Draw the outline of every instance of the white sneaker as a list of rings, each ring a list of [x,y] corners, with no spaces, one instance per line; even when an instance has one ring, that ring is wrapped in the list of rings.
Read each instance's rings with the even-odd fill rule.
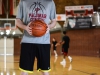
[[[66,67],[66,63],[65,63],[62,65],[64,69]]]
[[[72,60],[72,57],[68,56],[68,58],[71,64]]]
[[[63,61],[59,63],[62,65],[67,63],[65,62],[67,61]]]
[[[59,63],[62,65],[65,69],[66,63],[66,61],[63,61]]]

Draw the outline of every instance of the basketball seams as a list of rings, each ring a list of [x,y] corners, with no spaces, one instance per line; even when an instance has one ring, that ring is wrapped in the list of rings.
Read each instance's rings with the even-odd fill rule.
[[[43,26],[47,28],[47,24],[43,25],[45,24],[42,22],[40,23],[38,23],[38,24]],[[35,25],[33,24],[37,22],[35,22],[31,25]]]
[[[40,30],[38,29],[32,28],[32,29],[36,30]],[[42,31],[47,31],[43,29],[42,29]]]

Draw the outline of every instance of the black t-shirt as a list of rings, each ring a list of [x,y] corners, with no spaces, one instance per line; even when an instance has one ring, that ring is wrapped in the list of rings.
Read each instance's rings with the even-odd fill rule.
[[[57,41],[52,41],[53,47],[57,47],[55,46],[57,43]]]
[[[61,46],[65,48],[69,48],[69,46],[70,38],[68,36],[64,36],[63,39],[63,40],[65,43]]]

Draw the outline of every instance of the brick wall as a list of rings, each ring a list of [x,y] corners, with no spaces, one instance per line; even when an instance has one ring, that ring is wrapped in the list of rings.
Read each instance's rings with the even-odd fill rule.
[[[71,30],[67,32],[69,33],[67,33],[70,38],[71,41],[70,42],[69,55],[75,55],[90,56],[98,56],[98,55],[97,51],[98,52],[100,48],[100,29],[96,28],[97,29],[90,29],[76,30]],[[17,53],[17,56],[20,52],[19,53],[20,49],[20,40],[22,40],[17,38],[15,39],[14,40],[14,52],[15,50],[14,54],[16,55]],[[61,39],[61,32],[59,31],[57,32],[55,32],[51,33],[51,41],[54,36],[57,40],[58,41],[62,40]],[[61,53],[61,46],[58,46],[57,49],[58,54],[60,55]],[[51,54],[54,54],[52,48],[51,46]]]
[[[97,52],[100,48],[100,38],[99,40],[100,36],[100,32],[99,34],[100,30],[100,29],[89,29],[85,30],[76,30],[75,32],[73,31],[69,31],[71,32],[67,35],[69,35],[71,39],[70,50],[73,50],[69,52],[72,54],[83,55],[93,56],[97,56]]]
[[[67,32],[69,33],[67,33],[70,38],[70,42],[69,55],[75,55],[90,56],[98,56],[98,52],[100,48],[100,29],[85,29],[81,30],[71,30]],[[61,33],[60,32],[56,32],[51,34],[51,38],[54,37],[58,38],[57,39],[57,40],[61,40]],[[60,51],[61,53],[61,47],[58,47],[58,53],[61,54]],[[53,55],[53,52],[52,53]]]

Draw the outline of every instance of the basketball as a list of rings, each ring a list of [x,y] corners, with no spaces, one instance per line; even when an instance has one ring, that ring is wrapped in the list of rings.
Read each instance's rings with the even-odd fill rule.
[[[30,26],[32,29],[32,35],[36,37],[41,37],[42,36],[46,33],[47,29],[47,25],[44,21],[38,20],[34,20],[36,21],[32,21],[30,25]]]

